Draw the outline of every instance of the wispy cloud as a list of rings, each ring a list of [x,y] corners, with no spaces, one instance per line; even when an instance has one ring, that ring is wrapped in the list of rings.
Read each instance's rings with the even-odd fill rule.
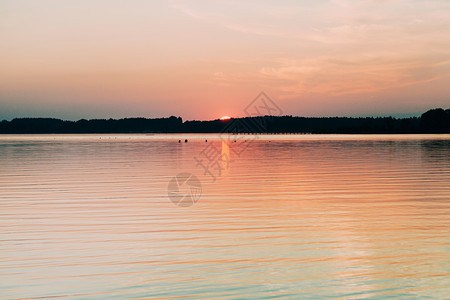
[[[450,71],[449,61],[427,61],[412,58],[404,59],[383,56],[377,57],[338,59],[331,57],[323,57],[312,60],[300,60],[284,62],[277,67],[263,67],[259,73],[267,78],[285,80],[280,85],[280,90],[291,94],[312,93],[318,93],[336,95],[366,93],[372,93],[387,89],[396,88],[435,80],[443,76],[441,68],[445,67],[447,72]]]
[[[200,5],[200,1],[182,1],[183,5],[190,7],[195,13],[189,12],[205,21],[238,33],[266,37],[271,40],[275,37],[286,40],[276,40],[277,44],[271,47],[282,52],[281,58],[275,57],[261,58],[258,71],[254,73],[236,71],[216,78],[222,84],[229,79],[228,84],[251,77],[255,82],[272,81],[279,85],[279,89],[295,93],[308,92],[330,94],[351,94],[372,92],[431,81],[450,74],[448,59],[450,55],[450,40],[447,35],[450,30],[450,2],[442,0],[421,1],[401,0],[368,0],[362,1],[342,0],[318,1],[313,4],[308,1],[286,2],[264,1],[217,1],[210,1],[208,5]]]

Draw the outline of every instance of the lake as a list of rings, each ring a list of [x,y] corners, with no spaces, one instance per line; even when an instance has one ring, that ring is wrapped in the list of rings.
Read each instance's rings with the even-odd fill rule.
[[[0,298],[8,299],[69,297],[73,299],[176,298],[217,299],[249,298],[316,299],[450,298],[450,135],[245,135],[147,134],[118,135],[0,135]]]

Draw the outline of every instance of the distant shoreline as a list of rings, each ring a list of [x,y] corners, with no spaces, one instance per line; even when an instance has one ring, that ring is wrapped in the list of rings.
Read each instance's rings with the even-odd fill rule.
[[[282,116],[270,116],[235,118],[224,121],[219,120],[201,121],[183,121],[181,117],[157,118],[150,119],[146,118],[100,119],[69,121],[53,118],[17,118],[10,121],[0,121],[0,134],[153,134],[160,133],[164,134],[173,133],[223,133],[246,134],[425,134],[450,133],[450,109],[437,108],[427,111],[419,117],[400,118],[386,117],[304,117]]]

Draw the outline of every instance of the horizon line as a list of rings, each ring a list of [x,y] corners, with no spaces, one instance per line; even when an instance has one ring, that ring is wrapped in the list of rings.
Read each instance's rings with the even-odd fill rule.
[[[428,111],[437,109],[450,110],[450,107],[446,109],[441,107],[437,107],[435,108],[431,108],[424,112],[415,114],[401,113],[394,114],[388,115],[362,115],[340,116],[336,115],[332,116],[303,116],[286,114],[280,115],[271,115],[249,116],[230,116],[230,119],[256,118],[259,117],[282,117],[305,118],[391,118],[399,119],[420,118],[421,115]],[[167,119],[173,117],[177,118],[181,118],[183,123],[186,122],[200,122],[217,121],[221,121],[225,122],[228,120],[220,120],[221,116],[214,119],[185,119],[181,116],[170,115],[170,116],[149,117],[143,116],[112,117],[96,118],[98,117],[91,118],[65,119],[57,117],[33,116],[13,117],[9,119],[4,119],[0,120],[0,122],[6,121],[10,122],[16,119],[53,119],[65,121],[75,122],[83,120],[110,120],[133,119]]]

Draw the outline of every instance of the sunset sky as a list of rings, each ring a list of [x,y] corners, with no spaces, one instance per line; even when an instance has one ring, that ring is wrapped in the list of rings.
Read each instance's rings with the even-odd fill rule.
[[[0,5],[0,119],[29,116],[55,117],[63,119],[180,116],[184,119],[214,119],[225,115],[244,116],[243,108],[261,91],[265,91],[281,108],[284,114],[305,116],[408,115],[419,114],[431,108],[450,106],[450,1],[446,0],[307,0],[267,0],[153,1],[97,0],[61,1],[1,0]]]

